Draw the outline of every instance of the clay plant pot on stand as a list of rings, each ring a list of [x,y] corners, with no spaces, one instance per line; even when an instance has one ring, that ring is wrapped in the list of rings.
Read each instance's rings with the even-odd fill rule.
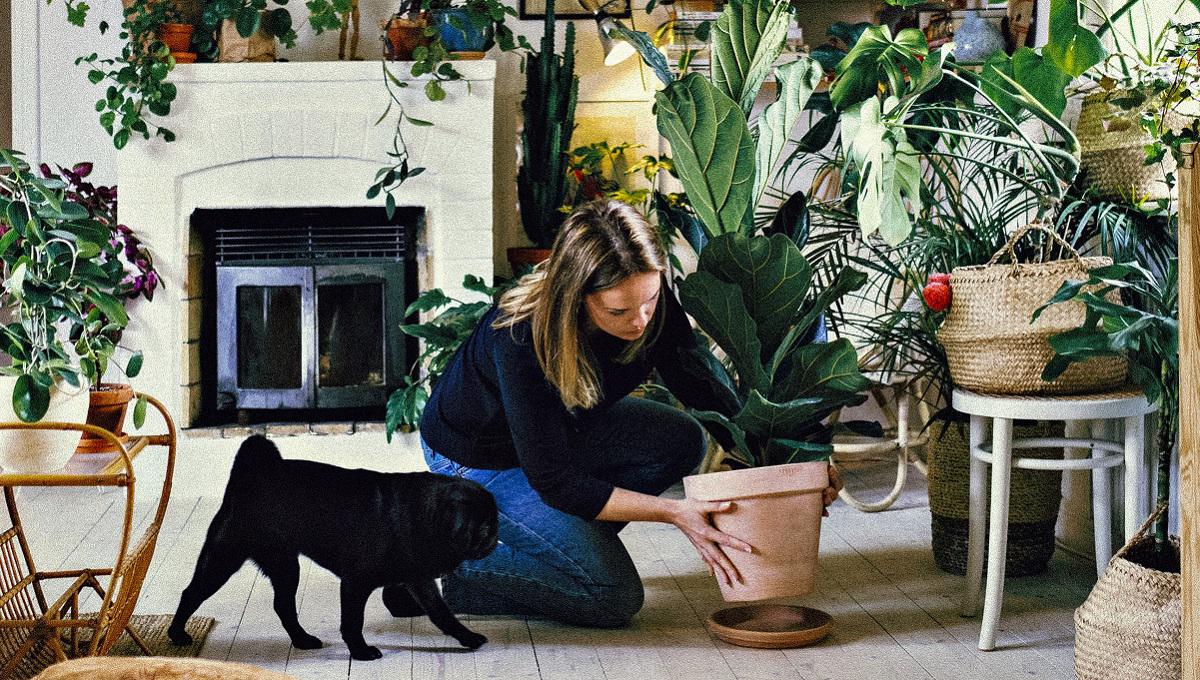
[[[87,423],[112,432],[123,443],[128,440],[128,435],[123,431],[127,411],[134,394],[130,384],[101,383],[89,390],[89,408],[87,414]],[[106,453],[114,450],[108,441],[89,433],[84,433],[81,437],[75,453]]]
[[[61,469],[73,455],[79,438],[79,430],[0,429],[0,468],[6,473],[42,473]],[[59,383],[50,389],[49,407],[41,420],[51,422],[84,423],[88,409],[88,390]],[[19,418],[14,409],[12,397],[18,377],[0,375],[0,423],[18,422]]]
[[[190,49],[194,28],[191,24],[175,23],[165,23],[159,29],[159,38],[168,48],[173,55],[184,53],[190,53]]]

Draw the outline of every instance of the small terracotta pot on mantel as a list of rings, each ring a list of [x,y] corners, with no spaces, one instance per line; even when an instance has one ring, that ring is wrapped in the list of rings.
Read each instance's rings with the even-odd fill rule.
[[[159,39],[166,45],[172,54],[189,53],[194,28],[191,24],[171,23],[165,23],[158,30]]]
[[[87,417],[87,423],[112,432],[123,443],[128,440],[128,436],[123,430],[128,406],[134,394],[130,385],[124,384],[100,383],[98,387],[91,389],[89,395],[90,402]],[[114,451],[110,443],[104,439],[85,432],[82,436],[76,449],[76,453],[105,453]]]
[[[412,60],[414,50],[420,46],[428,46],[432,41],[431,37],[425,35],[425,28],[431,24],[427,15],[423,14],[413,19],[395,16],[381,23],[381,27],[385,32],[386,36],[385,45],[385,55],[389,60],[398,61],[407,61]]]
[[[552,251],[548,248],[526,247],[517,247],[515,248],[508,248],[506,254],[514,275],[516,275],[525,268],[531,268],[548,259]]]

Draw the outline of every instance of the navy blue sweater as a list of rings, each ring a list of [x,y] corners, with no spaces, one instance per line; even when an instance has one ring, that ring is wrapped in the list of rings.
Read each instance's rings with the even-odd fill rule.
[[[420,423],[421,436],[433,450],[464,466],[483,469],[522,468],[530,483],[549,506],[590,520],[596,517],[610,497],[614,486],[572,466],[567,455],[577,431],[643,382],[653,367],[657,369],[670,391],[685,404],[701,410],[721,410],[710,384],[683,370],[677,349],[695,347],[696,339],[685,314],[669,288],[664,285],[662,299],[665,317],[662,330],[653,344],[638,359],[623,365],[615,361],[626,345],[620,339],[598,332],[591,348],[603,395],[599,404],[591,409],[570,412],[564,405],[557,390],[548,381],[535,356],[528,320],[506,328],[492,328],[498,309],[492,308],[456,354],[438,381],[425,408]]]

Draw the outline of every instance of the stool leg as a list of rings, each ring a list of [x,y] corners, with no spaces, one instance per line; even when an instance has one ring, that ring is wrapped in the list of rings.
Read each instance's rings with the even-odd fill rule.
[[[1111,469],[1099,467],[1092,470],[1093,525],[1096,565],[1098,574],[1102,575],[1112,554],[1112,482]],[[1106,421],[1098,420],[1091,423],[1091,435],[1093,440],[1106,440]],[[1098,449],[1093,449],[1092,458],[1100,457],[1106,454]]]
[[[1148,516],[1149,510],[1146,506],[1146,484],[1144,446],[1144,415],[1128,417],[1124,419],[1125,488],[1124,499],[1124,541],[1130,540],[1144,517]]]
[[[974,453],[983,445],[987,432],[987,419],[973,414],[970,419],[969,446],[969,505],[968,550],[966,572],[966,590],[963,603],[963,616],[973,616],[978,613],[983,573],[984,544],[987,518],[987,463],[976,458]]]
[[[996,418],[993,422],[992,444],[991,495],[989,517],[989,531],[986,584],[981,630],[978,647],[986,652],[995,648],[995,637],[1002,606],[1006,560],[1009,497],[1012,461],[1012,419]]]

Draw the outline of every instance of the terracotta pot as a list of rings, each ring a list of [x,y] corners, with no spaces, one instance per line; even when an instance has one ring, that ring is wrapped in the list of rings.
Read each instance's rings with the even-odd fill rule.
[[[159,38],[168,48],[173,53],[181,53],[188,52],[191,44],[194,27],[188,24],[166,23],[161,26],[158,32]]]
[[[514,274],[518,273],[525,268],[530,268],[548,259],[552,250],[547,248],[525,247],[507,249],[507,258]]]
[[[74,453],[79,437],[78,430],[7,430],[0,430],[0,467],[6,473],[36,473],[53,471],[62,468]],[[88,407],[87,389],[61,389],[52,387],[49,409],[42,420],[46,422],[57,422],[84,423]],[[16,376],[0,376],[0,422],[20,422],[12,407],[12,395],[16,380]]]
[[[748,601],[805,595],[814,589],[823,505],[822,492],[828,485],[828,462],[821,461],[693,475],[684,479],[685,492],[688,498],[709,501],[734,501],[734,511],[713,514],[714,525],[720,530],[747,542],[756,549],[752,554],[729,549],[726,553],[746,582],[728,585],[718,582],[723,598],[729,602]]]
[[[424,30],[429,24],[429,18],[423,15],[416,19],[409,19],[401,17],[393,17],[386,22],[383,27],[386,33],[387,39],[385,43],[385,55],[389,60],[404,61],[412,60],[413,50],[419,46],[428,46],[433,38],[424,34]]]
[[[89,408],[87,414],[87,423],[112,432],[123,442],[129,437],[123,430],[128,406],[133,397],[133,390],[129,385],[121,384],[101,383],[99,387],[89,391]],[[107,440],[84,432],[76,449],[76,453],[102,453],[111,452],[115,450]]]
[[[191,52],[171,52],[172,56],[175,60],[177,64],[186,64],[195,63],[198,57],[197,53]]]

